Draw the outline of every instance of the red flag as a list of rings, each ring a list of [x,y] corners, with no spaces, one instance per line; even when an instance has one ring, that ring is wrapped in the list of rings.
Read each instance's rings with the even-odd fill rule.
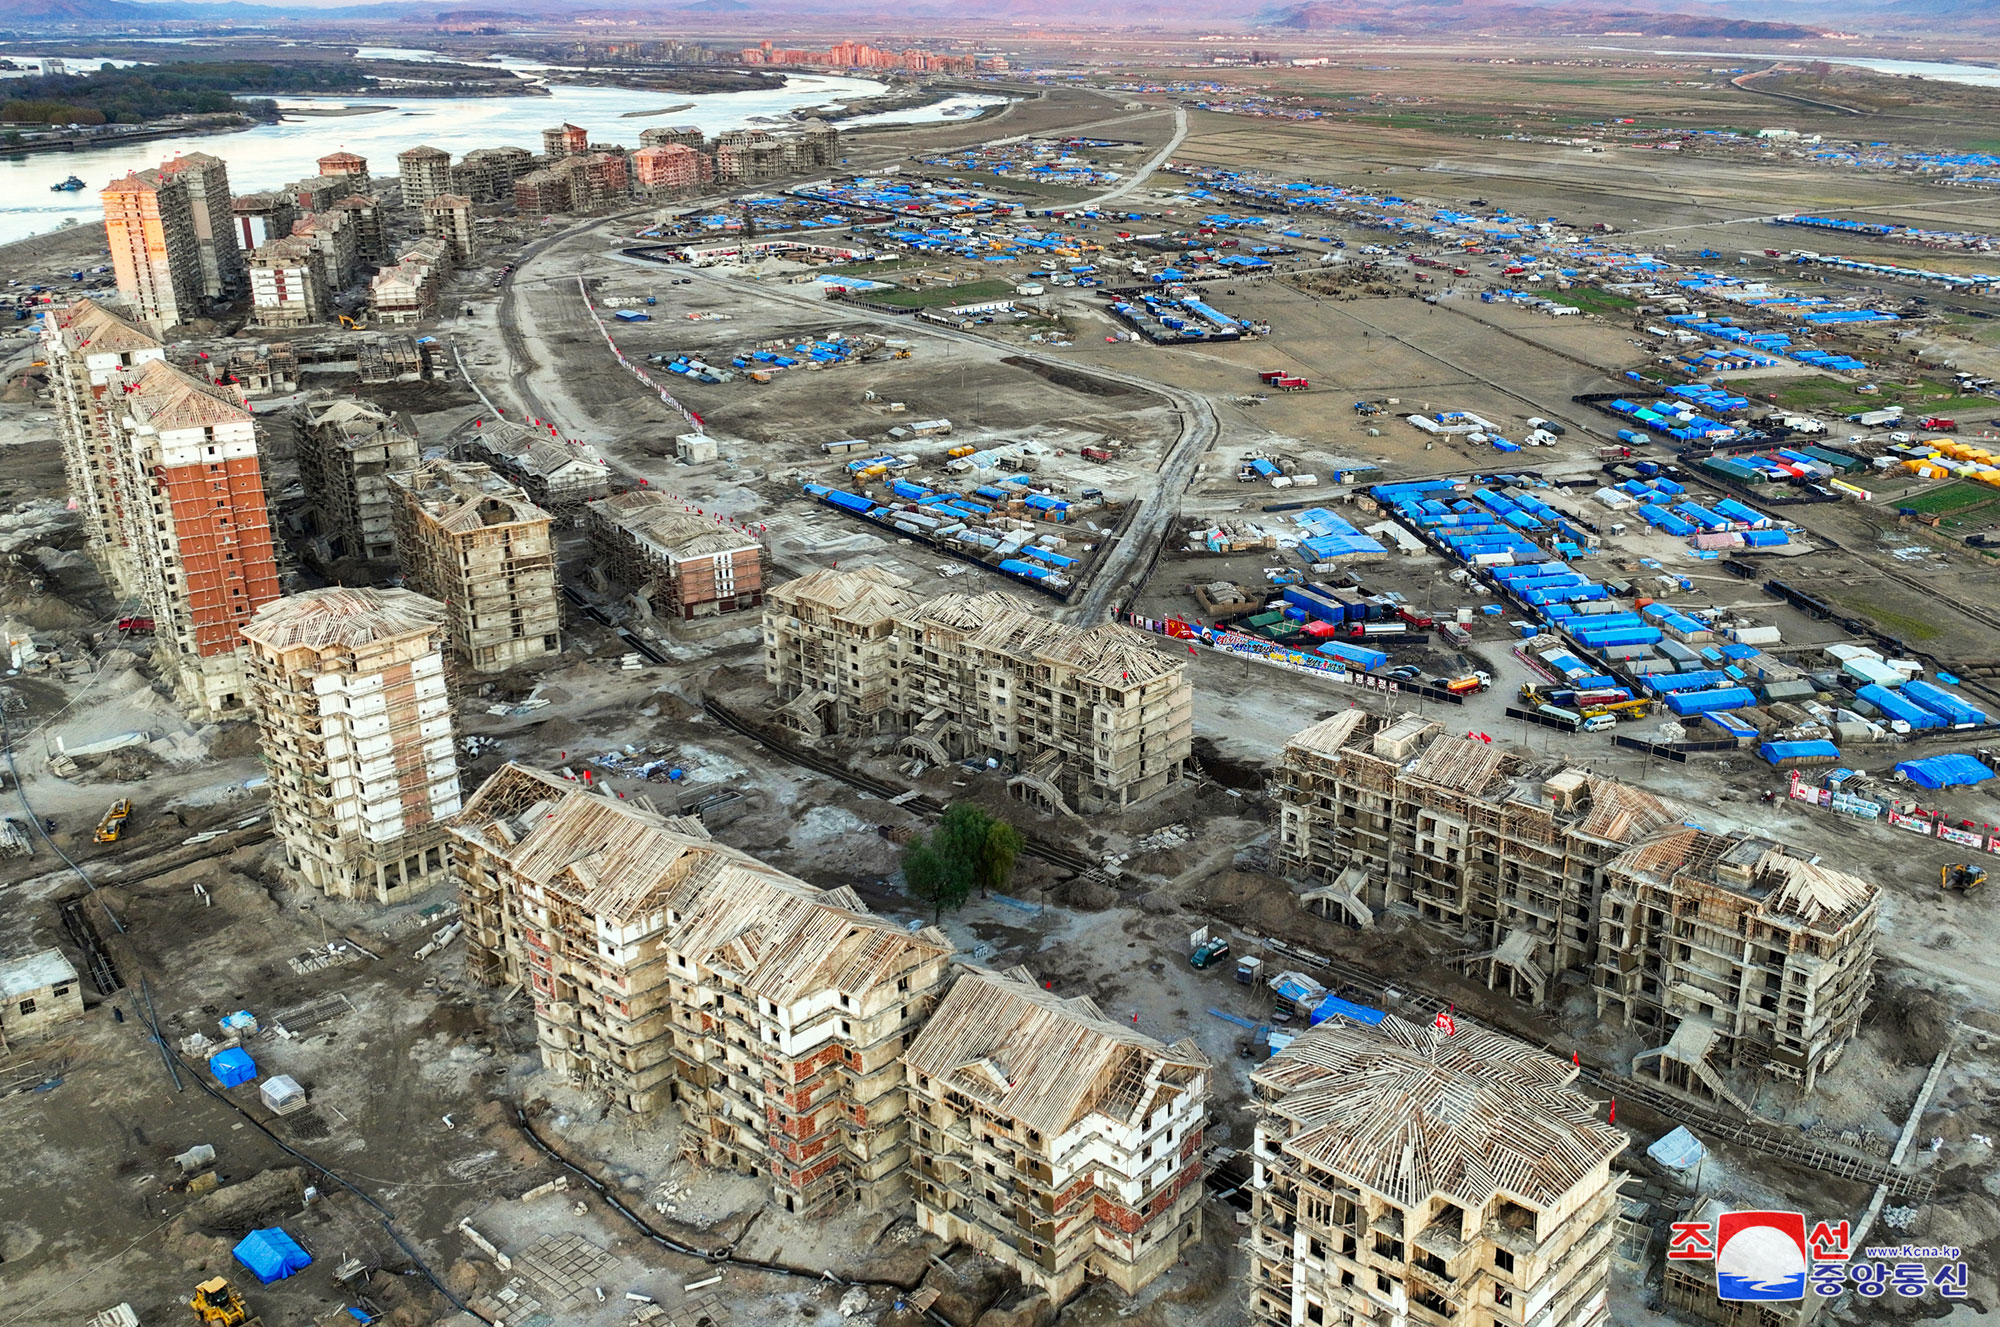
[[[1610,1099],[1609,1111],[1607,1121],[1608,1124],[1615,1124],[1616,1116],[1616,1098]]]
[[[1455,1035],[1456,1029],[1455,1021],[1447,1011],[1439,1011],[1434,1022],[1434,1029],[1441,1032],[1447,1036]]]
[[[1573,1067],[1580,1067],[1580,1060],[1579,1053],[1573,1050],[1572,1055]]]

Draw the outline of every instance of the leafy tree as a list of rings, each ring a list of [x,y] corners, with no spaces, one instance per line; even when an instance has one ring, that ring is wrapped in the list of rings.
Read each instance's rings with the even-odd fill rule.
[[[948,808],[935,830],[912,841],[904,853],[903,870],[912,896],[933,906],[935,919],[941,919],[943,909],[960,907],[976,886],[983,896],[1006,887],[1025,842],[1021,834],[1010,824],[969,803],[957,803]]]
[[[934,922],[941,921],[943,910],[960,908],[969,895],[972,881],[969,873],[960,869],[959,864],[949,860],[927,837],[919,836],[906,847],[903,859],[903,869],[910,896],[933,907]]]

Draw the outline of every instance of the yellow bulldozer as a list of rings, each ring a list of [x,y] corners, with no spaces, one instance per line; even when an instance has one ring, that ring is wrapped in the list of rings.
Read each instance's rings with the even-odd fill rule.
[[[250,1317],[245,1303],[241,1296],[225,1278],[218,1276],[199,1284],[188,1302],[202,1327],[256,1327],[258,1320]]]

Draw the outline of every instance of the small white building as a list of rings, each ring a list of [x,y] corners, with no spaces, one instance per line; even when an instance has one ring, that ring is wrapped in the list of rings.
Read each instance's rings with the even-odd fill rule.
[[[82,1015],[84,1007],[77,971],[60,951],[52,947],[18,959],[0,961],[0,1046],[16,1039],[41,1034],[57,1024]]]

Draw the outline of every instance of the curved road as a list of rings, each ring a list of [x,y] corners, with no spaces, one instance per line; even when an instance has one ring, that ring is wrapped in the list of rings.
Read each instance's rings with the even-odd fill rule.
[[[902,319],[761,286],[754,288],[765,302],[794,303],[822,318],[887,327],[902,335],[917,332],[1068,372],[1092,376],[1160,396],[1173,406],[1181,424],[1157,471],[1132,498],[1137,508],[1098,558],[1082,594],[1058,614],[1083,625],[1104,621],[1138,592],[1173,527],[1202,456],[1219,440],[1220,423],[1212,405],[1204,396],[1137,374],[1078,364],[1054,356],[1006,347],[972,333]],[[565,241],[648,213],[651,209],[592,219],[529,244],[501,282],[496,324],[511,367],[511,391],[528,414],[552,420],[556,415],[529,385],[530,370],[542,366],[530,331],[524,328],[516,306],[516,283],[533,261]],[[1189,121],[1185,107],[1174,107],[1175,131],[1162,149],[1118,187],[1072,206],[1093,209],[1124,195],[1149,178],[1185,140]],[[753,288],[717,273],[691,267],[673,269],[678,273],[727,284],[741,293]],[[600,447],[607,460],[625,460]],[[611,256],[620,261],[639,263],[618,253]]]

